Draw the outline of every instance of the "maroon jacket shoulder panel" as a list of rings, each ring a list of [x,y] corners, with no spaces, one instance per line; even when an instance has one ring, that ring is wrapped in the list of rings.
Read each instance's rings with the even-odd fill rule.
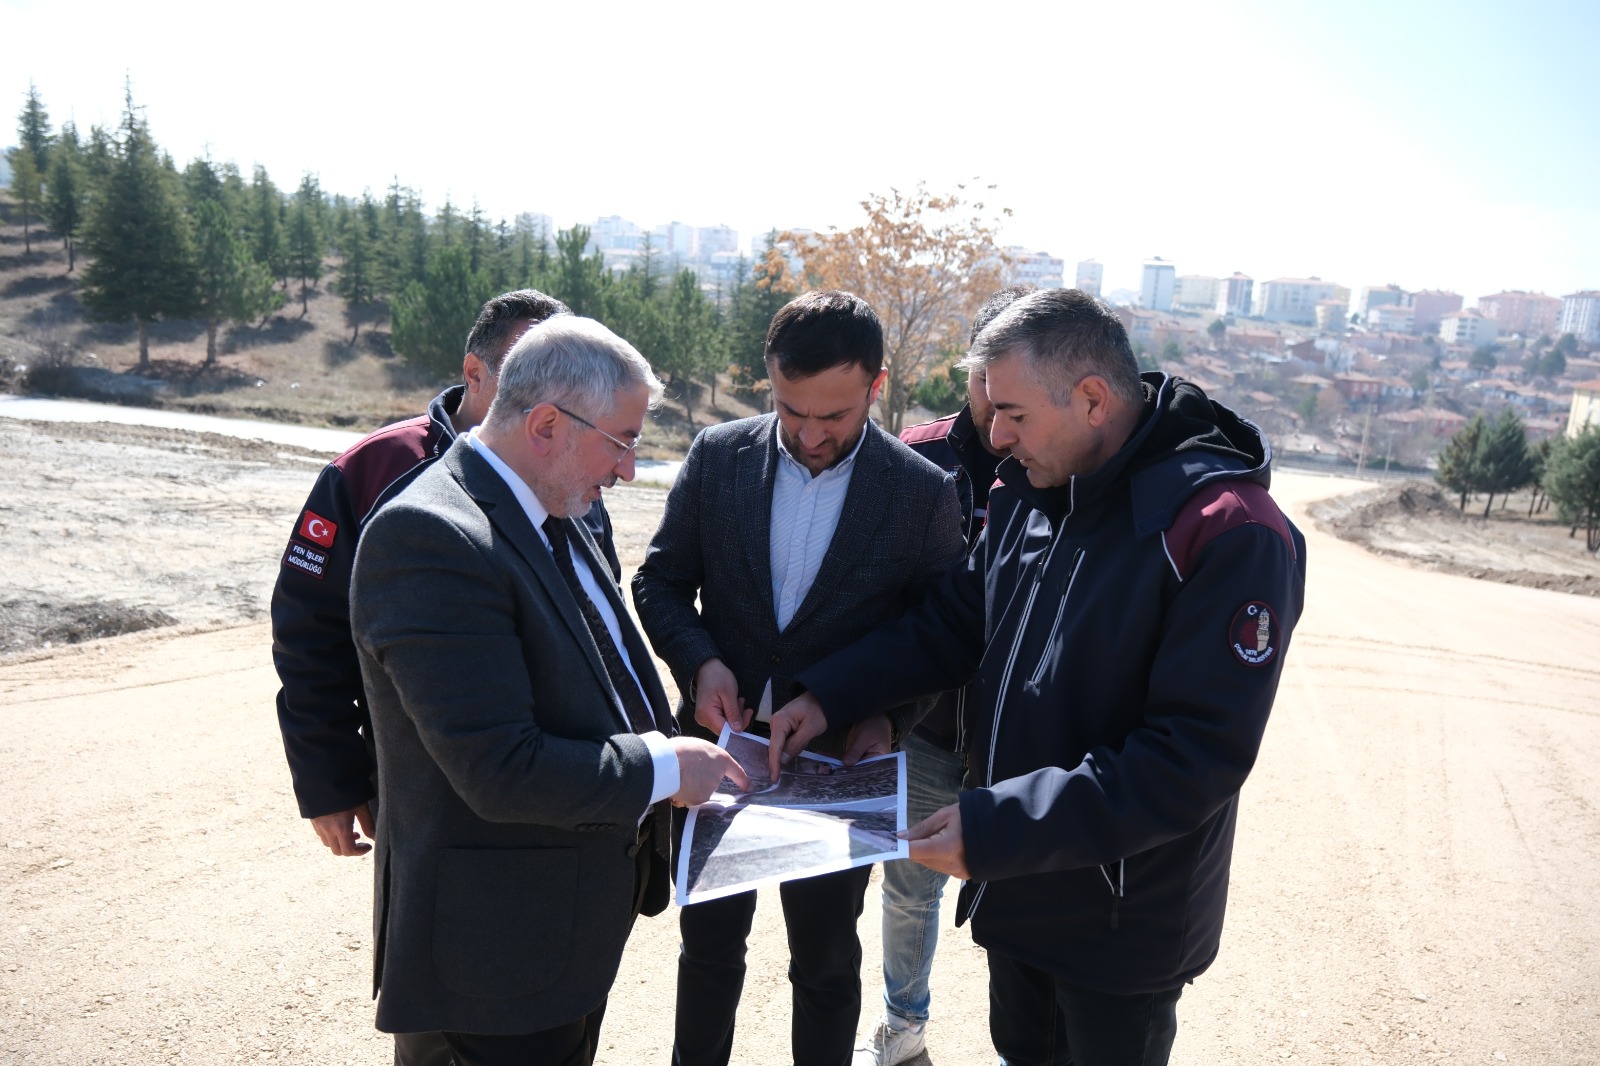
[[[958,415],[953,414],[927,423],[905,428],[900,435],[900,440],[909,445],[945,439]]]
[[[1293,558],[1295,546],[1288,522],[1266,488],[1255,482],[1240,480],[1223,480],[1203,487],[1186,501],[1169,529],[1163,534],[1168,555],[1180,579],[1187,579],[1200,552],[1219,535],[1240,526],[1254,524],[1266,527],[1283,538]]]
[[[427,414],[386,426],[366,436],[331,463],[342,474],[351,493],[355,513],[364,520],[381,494],[401,476],[434,458],[436,428]]]

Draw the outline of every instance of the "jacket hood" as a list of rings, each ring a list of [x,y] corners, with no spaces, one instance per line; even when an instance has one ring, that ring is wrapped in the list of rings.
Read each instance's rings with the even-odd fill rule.
[[[1106,492],[1123,478],[1129,480],[1136,535],[1142,537],[1169,528],[1178,510],[1196,490],[1215,480],[1244,478],[1270,488],[1271,445],[1261,430],[1248,420],[1209,398],[1196,384],[1159,372],[1143,373],[1144,411],[1142,421],[1122,448],[1094,473],[1074,477],[1064,486],[1040,490],[1026,483],[1026,471],[1010,459],[1002,463],[998,474],[1026,500],[1055,521],[1075,510],[1077,506]]]

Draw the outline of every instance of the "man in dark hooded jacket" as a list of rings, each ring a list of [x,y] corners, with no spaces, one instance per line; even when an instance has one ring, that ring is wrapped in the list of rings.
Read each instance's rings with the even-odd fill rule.
[[[1145,1064],[1168,1061],[1181,989],[1215,959],[1223,921],[1239,791],[1255,760],[1304,593],[1305,541],[1268,495],[1270,448],[1258,430],[1189,383],[1157,373],[1140,376],[1125,331],[1107,307],[1077,290],[1044,290],[1016,302],[979,335],[965,363],[984,372],[996,412],[991,441],[1011,453],[990,496],[988,524],[968,563],[934,588],[920,606],[797,676],[808,691],[772,719],[774,760],[799,750],[816,730],[858,722],[917,695],[973,683],[968,776],[961,797],[910,830],[912,860],[966,880],[957,908],[990,958],[991,1036],[1006,1063]]]

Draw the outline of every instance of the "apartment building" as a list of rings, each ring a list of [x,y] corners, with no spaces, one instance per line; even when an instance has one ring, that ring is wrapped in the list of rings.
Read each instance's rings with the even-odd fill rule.
[[[1556,332],[1563,304],[1562,300],[1556,297],[1521,291],[1507,291],[1478,298],[1477,308],[1480,313],[1497,321],[1501,335],[1517,334],[1532,338]]]

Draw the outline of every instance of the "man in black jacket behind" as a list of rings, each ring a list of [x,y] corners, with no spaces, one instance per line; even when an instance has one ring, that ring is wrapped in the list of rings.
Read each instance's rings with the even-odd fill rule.
[[[910,829],[912,860],[965,880],[956,915],[989,952],[992,1039],[1009,1064],[1160,1064],[1171,1054],[1180,989],[1212,964],[1220,941],[1240,788],[1255,760],[1304,593],[1305,541],[1268,495],[1271,449],[1257,429],[1186,382],[1157,373],[1140,376],[1125,331],[1106,306],[1077,290],[1046,290],[1017,301],[979,336],[964,364],[984,371],[996,415],[991,442],[1010,451],[990,500],[988,524],[968,563],[933,588],[920,606],[796,676],[808,692],[773,716],[773,760],[798,750],[819,728],[841,728],[888,704],[972,681],[976,692],[966,788],[955,803]]]
[[[940,902],[948,876],[914,863],[889,862],[882,868],[882,932],[885,1011],[868,1039],[856,1047],[853,1066],[897,1066],[923,1052],[931,1003],[929,982],[938,939]],[[989,439],[995,411],[986,394],[984,373],[980,370],[967,376],[968,401],[958,413],[903,430],[899,438],[915,452],[953,474],[962,511],[968,549],[975,545],[986,521],[989,492],[1004,452],[994,448]],[[906,759],[908,820],[913,824],[955,801],[963,779],[970,693],[963,688],[942,693],[933,709],[902,741]],[[1030,285],[1004,288],[991,295],[973,317],[969,345],[1007,306],[1036,289]]]

